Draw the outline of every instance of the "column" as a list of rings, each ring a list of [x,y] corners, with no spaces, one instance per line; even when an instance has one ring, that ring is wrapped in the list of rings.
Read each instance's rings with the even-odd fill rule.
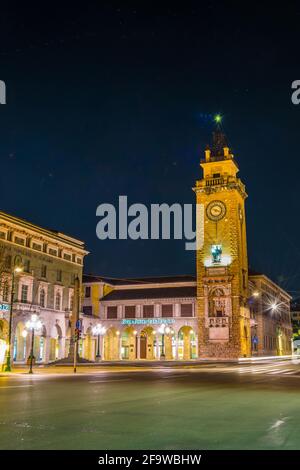
[[[140,334],[137,334],[136,337],[136,357],[139,361],[140,359]]]
[[[66,355],[66,350],[65,352],[66,344],[65,337],[63,337],[58,341],[60,341],[59,350],[59,359],[61,359],[65,357]]]
[[[160,349],[159,340],[159,336],[157,333],[156,338],[156,359],[159,360],[160,360]]]
[[[176,332],[175,341],[175,360],[178,360],[178,335]]]
[[[197,359],[199,355],[198,350],[199,352],[198,346],[199,348],[198,339],[198,334],[195,334],[196,349],[196,359]]]
[[[120,331],[119,340],[119,360],[122,360],[122,334]]]
[[[100,350],[101,360],[104,360],[104,335],[101,335],[100,338]]]
[[[50,339],[52,339],[48,336],[46,336],[45,339],[45,346],[44,344],[45,349],[44,356],[44,360],[45,364],[49,363],[50,353]],[[29,355],[29,351],[28,349],[27,358]]]

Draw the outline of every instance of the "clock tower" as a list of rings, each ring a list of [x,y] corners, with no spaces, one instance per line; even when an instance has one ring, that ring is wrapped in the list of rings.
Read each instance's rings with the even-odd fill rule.
[[[203,170],[203,178],[197,181],[194,190],[196,194],[197,214],[197,307],[199,342],[199,357],[206,358],[237,358],[251,355],[250,315],[247,305],[248,289],[248,267],[246,233],[245,210],[244,202],[247,196],[244,185],[237,175],[239,169],[233,155],[228,147],[225,136],[218,128],[213,134],[212,146],[205,149],[205,158],[200,162]]]

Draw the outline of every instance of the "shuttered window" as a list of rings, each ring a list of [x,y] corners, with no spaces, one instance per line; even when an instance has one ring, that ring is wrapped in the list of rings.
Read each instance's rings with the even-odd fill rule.
[[[117,319],[117,306],[108,306],[107,309],[107,319]]]
[[[125,318],[135,318],[136,316],[136,307],[134,306],[125,306]]]
[[[171,304],[165,304],[161,306],[162,317],[173,317],[173,305]]]
[[[181,317],[192,317],[193,315],[193,305],[191,304],[181,304]]]
[[[144,306],[143,307],[143,317],[146,318],[153,318],[154,316],[154,305],[146,305]]]

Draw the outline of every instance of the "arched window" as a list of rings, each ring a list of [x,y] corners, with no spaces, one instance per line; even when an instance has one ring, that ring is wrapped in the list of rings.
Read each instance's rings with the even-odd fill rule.
[[[55,298],[55,309],[57,310],[61,310],[61,296],[60,292],[57,292]]]
[[[226,316],[226,299],[225,292],[220,288],[216,288],[211,291],[211,292],[209,296],[209,316],[212,317],[221,317]]]
[[[40,291],[40,306],[44,308],[45,306],[45,290],[43,287]]]

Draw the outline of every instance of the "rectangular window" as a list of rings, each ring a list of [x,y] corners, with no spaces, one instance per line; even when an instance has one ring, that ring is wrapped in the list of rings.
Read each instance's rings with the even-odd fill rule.
[[[42,251],[42,245],[38,244],[34,242],[33,241],[32,248],[38,251]]]
[[[42,278],[46,278],[47,274],[47,267],[46,265],[42,265],[41,270],[41,276]]]
[[[117,319],[117,306],[108,306],[107,309],[107,319]]]
[[[21,288],[21,302],[26,303],[27,303],[28,299],[28,285],[22,285]]]
[[[0,238],[2,239],[6,239],[6,233],[4,232],[0,232]]]
[[[92,306],[83,306],[83,314],[85,315],[89,315],[91,316],[93,312],[92,311]]]
[[[173,305],[171,304],[166,304],[161,306],[162,312],[162,317],[173,317]]]
[[[57,281],[60,282],[62,281],[62,271],[61,270],[57,270]]]
[[[25,243],[25,239],[20,237],[15,236],[14,238],[14,242],[20,245],[23,245],[24,247]]]
[[[53,249],[54,248],[49,248],[49,254],[53,256],[57,256],[57,250]]]
[[[24,272],[29,273],[30,271],[30,260],[24,260],[23,266]]]
[[[81,264],[82,263],[82,259],[81,258],[77,258],[76,260],[77,264]]]
[[[71,261],[71,259],[72,259],[70,254],[64,253],[63,258],[66,260]]]
[[[143,317],[146,318],[153,318],[154,316],[154,305],[144,305],[143,308]]]
[[[10,269],[11,267],[12,257],[11,255],[7,255],[5,258],[5,267],[6,269]]]
[[[136,307],[134,306],[125,306],[125,308],[124,317],[129,319],[131,318],[135,318],[136,316]]]
[[[90,286],[86,286],[85,289],[85,296],[86,298],[90,298],[91,296],[91,288]]]
[[[193,304],[181,304],[181,317],[192,317],[193,315]]]

